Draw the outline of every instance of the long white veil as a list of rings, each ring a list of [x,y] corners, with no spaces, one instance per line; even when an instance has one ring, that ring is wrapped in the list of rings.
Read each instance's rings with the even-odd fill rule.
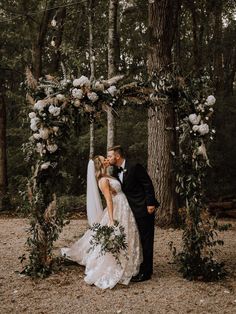
[[[91,226],[95,223],[99,223],[103,212],[103,209],[101,199],[99,192],[98,186],[95,175],[95,170],[94,161],[91,159],[88,164],[87,173],[87,216],[89,225]]]

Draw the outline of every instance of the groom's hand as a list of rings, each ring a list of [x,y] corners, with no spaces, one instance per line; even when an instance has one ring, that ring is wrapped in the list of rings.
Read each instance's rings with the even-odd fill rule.
[[[155,206],[147,206],[147,210],[149,214],[150,214],[154,213],[155,209]]]

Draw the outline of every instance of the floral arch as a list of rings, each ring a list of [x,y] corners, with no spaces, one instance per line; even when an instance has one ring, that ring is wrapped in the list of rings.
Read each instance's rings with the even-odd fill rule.
[[[223,275],[222,266],[212,259],[213,254],[210,248],[205,256],[206,248],[223,242],[215,240],[213,235],[215,224],[205,213],[205,205],[203,200],[202,185],[206,170],[210,165],[207,153],[207,142],[214,139],[215,131],[211,126],[210,120],[214,110],[215,97],[211,95],[207,84],[209,77],[205,76],[199,79],[184,80],[176,74],[166,76],[166,72],[155,74],[152,79],[145,83],[140,84],[136,83],[128,84],[117,89],[116,85],[124,76],[117,76],[107,81],[91,81],[85,76],[73,79],[67,77],[63,66],[63,79],[59,80],[48,75],[37,82],[33,77],[29,69],[27,71],[28,101],[31,105],[29,116],[32,134],[28,142],[24,146],[25,153],[32,170],[32,175],[28,183],[28,196],[30,204],[31,218],[30,236],[27,241],[29,248],[29,261],[23,271],[29,275],[45,277],[50,274],[58,259],[53,257],[53,243],[58,237],[65,223],[62,212],[58,211],[56,199],[57,185],[62,163],[62,158],[69,130],[74,118],[78,114],[88,114],[92,120],[107,106],[116,107],[122,104],[129,103],[148,106],[157,106],[155,102],[168,101],[174,105],[177,119],[177,124],[174,131],[178,132],[178,152],[170,152],[175,160],[176,166],[176,192],[180,195],[183,205],[182,209],[184,229],[183,238],[183,251],[176,255],[173,243],[171,245],[176,256],[182,265],[182,271],[187,278],[194,279],[201,273],[207,277],[209,269],[213,269],[208,279],[219,278]],[[21,259],[26,259],[25,253]]]

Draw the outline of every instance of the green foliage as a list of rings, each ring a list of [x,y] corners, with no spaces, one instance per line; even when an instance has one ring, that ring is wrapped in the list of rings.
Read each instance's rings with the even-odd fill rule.
[[[120,263],[120,258],[123,257],[128,258],[126,253],[127,247],[126,236],[124,226],[120,225],[118,221],[114,221],[114,225],[112,226],[102,225],[98,223],[94,224],[90,229],[93,233],[90,242],[91,247],[89,248],[88,252],[92,251],[98,248],[100,249],[100,256],[104,255],[107,253],[111,253],[116,260],[119,265]]]
[[[227,275],[223,263],[217,262],[214,258],[214,247],[217,245],[223,245],[223,241],[216,239],[218,235],[216,231],[218,227],[217,221],[211,218],[207,212],[206,208],[204,190],[204,184],[207,170],[210,165],[207,153],[207,142],[214,139],[215,130],[210,127],[210,122],[213,111],[214,100],[214,96],[207,97],[209,94],[209,88],[207,82],[209,78],[206,76],[196,79],[192,78],[184,93],[185,97],[179,103],[177,110],[179,117],[179,124],[178,128],[179,136],[179,153],[175,158],[177,172],[176,177],[177,186],[175,191],[180,195],[182,206],[180,212],[183,225],[183,244],[182,251],[178,253],[171,242],[171,248],[177,261],[180,263],[180,270],[185,278],[192,280],[202,280],[207,281],[218,280]],[[204,132],[199,128],[204,126]]]

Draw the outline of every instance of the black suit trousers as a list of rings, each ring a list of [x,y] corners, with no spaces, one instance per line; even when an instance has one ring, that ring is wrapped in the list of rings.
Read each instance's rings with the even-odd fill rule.
[[[144,217],[136,218],[136,220],[140,236],[143,252],[143,262],[140,266],[140,273],[142,273],[148,276],[151,276],[153,272],[153,256],[154,236],[154,224],[155,218],[154,213],[150,215]]]

